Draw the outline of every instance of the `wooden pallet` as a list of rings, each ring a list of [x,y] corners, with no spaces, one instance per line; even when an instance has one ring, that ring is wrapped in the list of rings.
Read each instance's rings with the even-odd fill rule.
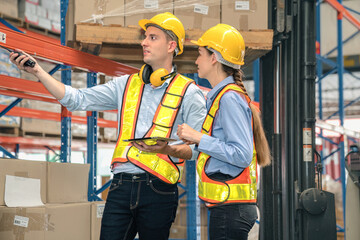
[[[17,136],[15,137],[19,136],[19,127],[9,126],[0,126],[0,135],[3,136]]]
[[[74,47],[74,48],[94,54],[98,54],[102,57],[123,63],[139,68],[143,64],[142,51],[140,44],[143,37],[143,31],[138,27],[105,26],[93,24],[76,24],[75,42],[69,42],[70,46]],[[264,55],[272,49],[273,41],[273,30],[254,30],[252,31],[243,31],[241,32],[246,44],[245,66],[249,64],[256,59]],[[174,59],[179,71],[179,72],[188,73],[196,72],[195,60],[196,60],[198,54],[197,47],[189,41],[192,39],[197,39],[205,32],[202,30],[186,30],[186,39],[184,47],[184,53]]]
[[[20,136],[25,137],[33,137],[50,138],[60,138],[60,134],[52,134],[43,132],[39,132],[25,131],[21,130]]]

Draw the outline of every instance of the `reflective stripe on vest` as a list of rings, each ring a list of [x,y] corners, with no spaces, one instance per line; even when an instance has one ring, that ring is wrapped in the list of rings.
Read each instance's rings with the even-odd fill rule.
[[[256,151],[254,141],[253,144],[253,154],[252,161],[248,167],[243,170],[241,174],[233,179],[222,182],[216,181],[211,179],[206,175],[205,170],[206,162],[210,159],[210,155],[200,152],[197,163],[197,172],[199,176],[199,186],[198,188],[199,198],[208,203],[207,205],[222,203],[241,203],[239,202],[249,203],[256,202],[257,194],[257,170]],[[250,99],[246,96],[239,86],[235,84],[228,84],[219,92],[214,101],[203,124],[202,133],[206,134],[211,136],[215,116],[219,108],[220,100],[223,95],[228,91],[235,91],[244,95],[250,104]]]
[[[156,176],[165,182],[170,184],[174,184],[178,182],[181,174],[177,166],[167,155],[154,153],[141,152],[135,147],[131,146],[131,144],[123,141],[125,139],[134,138],[137,119],[144,86],[137,73],[129,77],[124,94],[121,114],[119,135],[116,147],[113,155],[112,164],[119,162],[125,162],[129,161],[146,171]],[[152,126],[144,137],[170,137],[174,123],[183,99],[183,97],[188,87],[194,81],[178,74],[170,83],[165,92],[154,116]],[[145,143],[149,145],[157,143],[155,142],[147,142]],[[184,162],[181,158],[180,163]]]

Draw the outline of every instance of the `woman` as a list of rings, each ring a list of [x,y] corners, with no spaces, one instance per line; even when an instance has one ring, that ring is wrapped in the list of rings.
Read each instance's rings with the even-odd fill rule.
[[[229,239],[248,239],[248,234],[257,219],[256,203],[257,191],[257,163],[261,166],[270,165],[270,153],[267,141],[264,134],[259,113],[257,109],[251,102],[242,81],[243,75],[239,67],[244,64],[245,43],[241,35],[235,28],[225,24],[219,24],[206,31],[198,41],[191,41],[199,46],[199,55],[196,61],[199,77],[208,79],[213,88],[207,95],[207,107],[208,113],[203,125],[203,132],[198,132],[185,124],[179,126],[177,133],[181,140],[189,144],[195,143],[200,153],[198,158],[197,169],[199,176],[199,196],[209,207],[210,215],[209,232],[211,240]]]

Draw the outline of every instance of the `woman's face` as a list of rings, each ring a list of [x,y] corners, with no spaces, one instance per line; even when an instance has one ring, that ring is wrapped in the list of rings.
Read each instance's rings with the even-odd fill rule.
[[[212,68],[212,59],[213,61],[212,54],[204,47],[199,47],[198,51],[199,53],[199,54],[195,63],[196,64],[198,68],[197,71],[200,78],[203,78],[208,79],[208,76]]]

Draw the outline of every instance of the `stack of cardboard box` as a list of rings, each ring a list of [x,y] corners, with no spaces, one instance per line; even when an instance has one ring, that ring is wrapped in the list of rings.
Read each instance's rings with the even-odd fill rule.
[[[19,17],[25,19],[26,22],[30,23],[43,28],[56,32],[60,33],[60,18],[61,20],[60,13],[60,1],[48,0],[20,0],[18,5],[19,13]],[[12,2],[17,2],[16,0]],[[3,1],[5,0],[0,0]]]
[[[138,20],[145,18],[150,18],[159,13],[164,12],[169,12],[174,14],[181,20],[184,25],[185,29],[196,29],[205,30],[219,23],[229,24],[240,30],[261,30],[268,29],[268,1],[254,0],[245,0],[241,1],[231,0],[140,0],[110,0],[106,1],[86,0],[70,0],[67,17],[67,39],[71,41],[75,40],[75,25],[81,23],[97,23],[105,25],[138,26]]]
[[[55,163],[10,159],[0,159],[0,239],[12,240],[13,239],[44,240],[80,240],[99,239],[100,224],[104,202],[91,203],[87,201],[87,196],[89,165],[85,164]],[[6,175],[37,179],[40,179],[40,197],[45,206],[25,207],[9,207],[5,206],[4,198],[5,180]]]

